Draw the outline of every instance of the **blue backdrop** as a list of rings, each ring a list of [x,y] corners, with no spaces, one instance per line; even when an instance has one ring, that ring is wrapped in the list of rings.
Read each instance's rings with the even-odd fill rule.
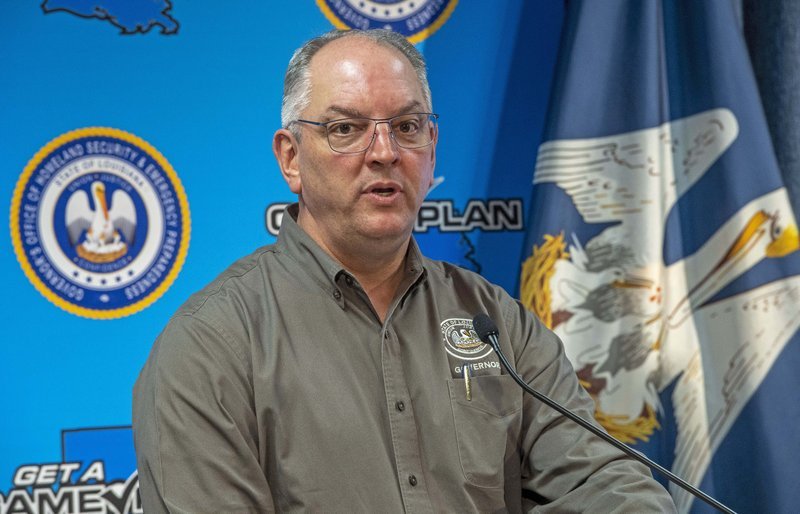
[[[7,1],[0,2],[0,163],[4,169],[0,194],[9,204],[9,230],[0,250],[3,279],[0,389],[4,404],[0,433],[0,510],[36,512],[57,503],[72,511],[138,511],[130,432],[131,388],[155,338],[173,311],[192,293],[207,283],[235,259],[273,241],[267,213],[294,199],[281,178],[271,152],[271,137],[278,125],[283,72],[293,50],[305,40],[338,25],[368,23],[407,31],[428,59],[435,109],[441,116],[436,176],[441,181],[428,197],[418,237],[426,253],[478,271],[516,294],[536,151],[541,135],[563,16],[562,2],[474,1],[365,2],[386,5],[388,14],[360,12],[342,2],[187,1],[115,0]],[[72,242],[66,235],[76,212],[97,213],[104,194],[112,216],[122,211],[125,190],[139,221],[169,221],[170,205],[182,231],[173,247],[148,249],[141,247],[144,231],[121,239],[131,257],[152,253],[146,268],[92,252],[88,234]],[[124,288],[119,301],[103,296],[114,284],[139,278],[143,293],[126,303]],[[83,280],[82,289],[98,298],[88,307],[64,293],[70,280]],[[90,252],[58,259],[68,240]],[[145,210],[146,205],[161,205],[164,220]],[[103,159],[111,159],[115,171],[102,172]],[[95,182],[105,183],[105,192],[93,197]],[[90,127],[110,127],[113,131],[74,131]],[[80,195],[74,176],[85,177]],[[160,282],[146,291],[147,276]]]

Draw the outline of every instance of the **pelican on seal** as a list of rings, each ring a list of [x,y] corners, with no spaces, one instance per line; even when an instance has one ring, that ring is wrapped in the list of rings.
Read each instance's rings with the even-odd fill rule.
[[[134,241],[136,225],[136,210],[130,195],[121,189],[117,189],[111,196],[111,203],[107,202],[105,183],[95,180],[90,187],[94,206],[93,210],[90,205],[88,196],[84,190],[79,190],[72,194],[67,203],[65,216],[69,239],[79,256],[91,262],[98,263],[111,262],[125,255],[129,247]]]

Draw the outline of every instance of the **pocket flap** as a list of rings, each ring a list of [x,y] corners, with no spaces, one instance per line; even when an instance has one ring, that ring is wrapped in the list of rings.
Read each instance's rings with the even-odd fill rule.
[[[504,417],[519,410],[522,405],[522,390],[509,375],[491,375],[470,377],[471,400],[467,400],[465,379],[448,379],[451,400],[464,406],[476,409],[497,417]]]

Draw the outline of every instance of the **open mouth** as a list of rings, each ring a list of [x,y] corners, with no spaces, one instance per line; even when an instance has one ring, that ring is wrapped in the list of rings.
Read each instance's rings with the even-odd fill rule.
[[[366,192],[374,197],[386,199],[391,199],[403,191],[399,184],[392,181],[385,181],[377,182],[377,181],[365,189]]]
[[[372,194],[376,194],[379,196],[386,197],[390,196],[396,192],[397,191],[393,188],[376,188],[372,190]]]

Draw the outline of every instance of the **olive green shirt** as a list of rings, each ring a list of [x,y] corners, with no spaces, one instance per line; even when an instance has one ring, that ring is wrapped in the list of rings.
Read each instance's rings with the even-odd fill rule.
[[[423,257],[412,239],[405,265],[405,278],[383,324],[355,278],[324,251],[295,223],[296,205],[284,216],[278,242],[238,261],[180,308],[160,335],[135,386],[133,417],[141,496],[145,512],[444,512],[673,512],[671,498],[642,466],[524,393],[502,369],[491,349],[476,338],[470,322],[475,313],[485,312],[498,324],[500,344],[523,377],[534,387],[590,420],[594,404],[578,383],[558,338],[506,293],[470,271]]]

